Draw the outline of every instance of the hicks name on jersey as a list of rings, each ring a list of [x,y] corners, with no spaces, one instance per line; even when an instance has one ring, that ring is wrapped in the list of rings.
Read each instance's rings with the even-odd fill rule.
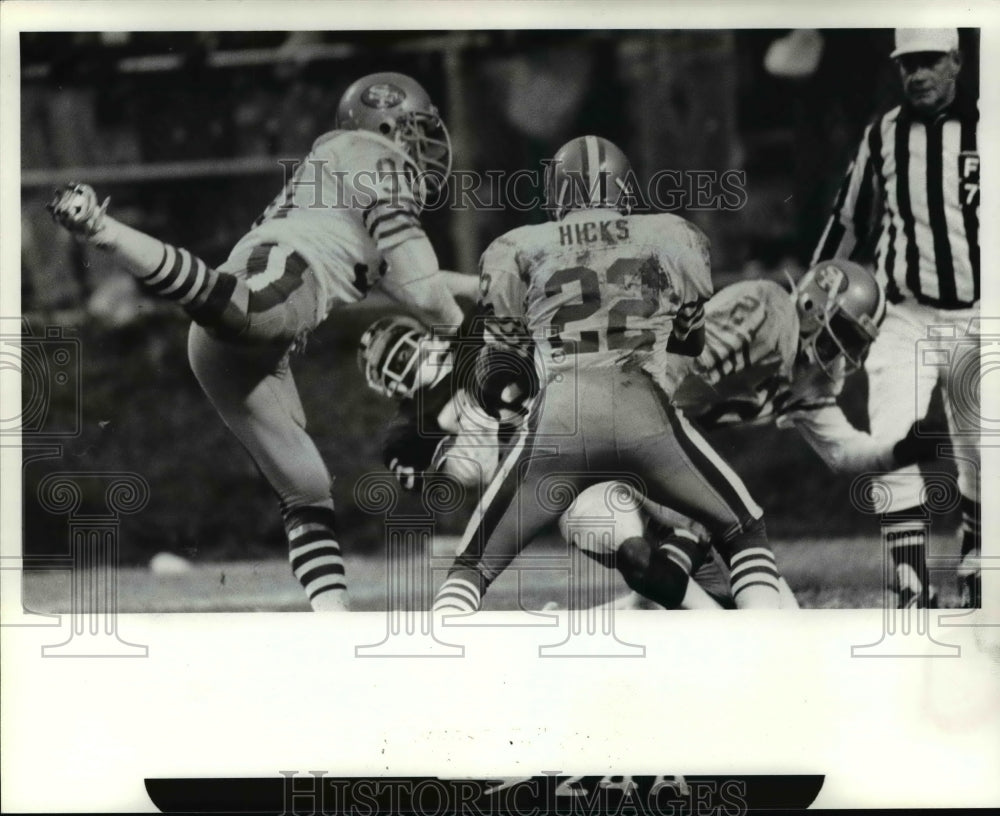
[[[629,226],[627,220],[623,218],[615,220],[589,221],[559,225],[560,246],[583,245],[600,242],[612,244],[629,238]]]

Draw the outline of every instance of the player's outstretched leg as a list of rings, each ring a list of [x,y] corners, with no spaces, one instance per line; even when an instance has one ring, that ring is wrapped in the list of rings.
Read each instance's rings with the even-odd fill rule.
[[[533,541],[540,531],[557,520],[568,507],[579,490],[579,485],[570,480],[544,506],[540,500],[539,481],[545,477],[547,458],[532,459],[535,429],[540,410],[536,407],[489,485],[466,527],[460,551],[435,597],[432,609],[436,613],[472,613],[481,609],[483,596],[494,581],[511,564],[522,549]],[[565,459],[567,473],[575,473],[574,462]]]
[[[344,565],[338,540],[331,491],[331,478],[312,439],[306,434],[304,413],[284,350],[267,346],[248,347],[219,340],[197,325],[192,325],[189,337],[189,356],[192,369],[210,400],[231,431],[243,444],[279,498],[289,545],[289,558],[293,572],[305,590],[314,611],[338,611],[348,608]]]
[[[213,268],[183,248],[177,248],[119,222],[107,214],[108,199],[100,203],[94,190],[86,184],[69,184],[57,193],[48,207],[55,221],[69,231],[117,257],[136,278],[144,289],[158,298],[176,303],[196,322],[221,337],[254,341],[291,340],[314,327],[317,317],[315,284],[311,276],[306,276],[307,264],[298,254],[271,243],[251,248],[235,262],[239,270],[227,271]],[[264,273],[268,276],[267,285],[248,287],[246,277]]]

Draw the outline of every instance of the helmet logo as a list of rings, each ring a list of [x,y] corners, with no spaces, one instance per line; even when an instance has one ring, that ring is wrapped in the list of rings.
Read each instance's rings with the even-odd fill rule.
[[[367,88],[361,96],[361,101],[369,107],[382,110],[398,106],[406,99],[406,93],[396,85],[389,83],[378,83]]]
[[[848,285],[847,277],[841,269],[835,265],[830,265],[824,266],[817,270],[815,278],[818,286],[831,295],[835,295],[847,289]]]

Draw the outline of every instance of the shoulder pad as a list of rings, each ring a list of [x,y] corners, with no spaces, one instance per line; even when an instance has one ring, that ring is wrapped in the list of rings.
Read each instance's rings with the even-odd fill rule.
[[[415,172],[419,170],[409,155],[394,142],[378,134],[361,130],[333,130],[322,135],[314,141],[311,153],[335,153],[342,162],[357,166],[357,169],[373,169],[380,158],[388,157],[401,162]]]

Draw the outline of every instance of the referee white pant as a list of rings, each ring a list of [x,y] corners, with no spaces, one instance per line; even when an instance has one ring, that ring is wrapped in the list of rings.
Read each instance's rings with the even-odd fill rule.
[[[958,486],[963,498],[979,502],[980,437],[980,369],[979,308],[944,310],[909,302],[897,305],[888,304],[886,317],[865,364],[869,385],[869,416],[872,436],[885,441],[901,440],[914,422],[925,418],[935,384],[941,384],[951,443],[958,473]],[[887,513],[917,507],[924,502],[924,489],[918,466],[913,465],[879,478],[889,492]]]

